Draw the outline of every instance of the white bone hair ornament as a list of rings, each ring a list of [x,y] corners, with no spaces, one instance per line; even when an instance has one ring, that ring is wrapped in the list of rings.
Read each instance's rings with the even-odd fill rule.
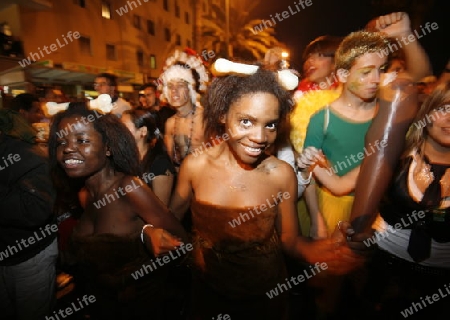
[[[256,73],[260,66],[233,62],[223,58],[218,58],[214,64],[212,69],[213,73],[217,76],[221,76],[229,74],[242,75],[250,75]],[[297,88],[298,84],[298,77],[292,72],[288,69],[278,70],[277,73],[278,79],[282,86],[287,90],[293,90]]]
[[[95,99],[91,100],[88,104],[89,108],[97,110],[105,114],[111,112],[114,107],[111,101],[112,101],[110,95],[106,94],[101,94]],[[56,114],[67,109],[70,103],[65,103],[47,102],[45,106],[46,106],[46,113],[51,116]]]

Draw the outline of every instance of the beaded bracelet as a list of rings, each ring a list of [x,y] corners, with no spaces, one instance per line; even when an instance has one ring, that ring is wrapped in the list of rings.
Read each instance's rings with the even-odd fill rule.
[[[144,242],[143,235],[145,228],[148,227],[154,228],[155,227],[151,224],[147,224],[143,226],[141,233],[141,239],[142,243],[146,244]]]

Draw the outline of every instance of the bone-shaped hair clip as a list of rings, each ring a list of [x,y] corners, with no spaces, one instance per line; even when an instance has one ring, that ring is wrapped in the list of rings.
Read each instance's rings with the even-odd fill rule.
[[[90,101],[89,104],[90,109],[95,109],[100,111],[103,113],[110,113],[114,107],[113,106],[111,102],[112,102],[110,95],[106,94],[101,94],[95,99]]]
[[[62,111],[65,111],[68,107],[69,103],[68,102],[64,103],[48,102],[45,105],[46,109],[46,113],[51,116],[52,116]]]
[[[111,103],[111,97],[107,94],[101,94],[95,99],[90,101],[88,105],[90,109],[100,110],[102,113],[109,113],[113,109],[113,105]],[[51,116],[52,116],[62,111],[67,110],[69,104],[68,102],[62,103],[51,102],[47,102],[45,106],[46,106],[46,113]]]
[[[257,71],[259,67],[255,65],[251,65],[240,63],[233,62],[223,58],[220,58],[215,61],[213,68],[213,73],[214,71],[215,75],[236,74],[249,75],[253,74]]]
[[[259,68],[259,66],[233,62],[223,58],[218,58],[213,66],[212,71],[216,76],[220,76],[229,74],[244,75],[250,75],[256,73]],[[278,70],[278,79],[282,86],[287,90],[291,90],[295,89],[298,85],[298,77],[288,69]]]

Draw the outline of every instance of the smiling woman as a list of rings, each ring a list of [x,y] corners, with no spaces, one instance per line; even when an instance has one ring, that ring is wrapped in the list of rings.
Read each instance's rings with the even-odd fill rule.
[[[208,136],[222,136],[228,132],[230,138],[204,150],[204,154],[187,156],[182,163],[176,188],[171,201],[171,209],[180,219],[190,205],[192,213],[193,233],[193,292],[192,319],[210,319],[225,310],[232,319],[287,319],[287,293],[282,294],[272,299],[267,298],[266,293],[287,277],[282,251],[309,262],[324,261],[330,263],[338,258],[335,254],[335,240],[328,239],[311,243],[298,235],[295,201],[297,193],[297,180],[293,169],[289,164],[270,155],[267,151],[275,141],[279,130],[290,109],[290,94],[284,89],[275,72],[256,67],[257,71],[250,75],[228,75],[214,79],[204,99],[205,111],[205,124]],[[249,214],[253,216],[240,225],[229,223]],[[268,206],[275,195],[286,195],[283,200]],[[354,263],[348,247],[342,246],[342,251]]]
[[[180,224],[145,183],[135,176],[140,175],[139,155],[132,135],[116,116],[109,114],[104,115],[91,122],[78,121],[81,117],[92,118],[94,111],[87,109],[83,103],[69,104],[69,109],[53,117],[49,142],[49,151],[53,177],[58,190],[58,196],[62,197],[71,192],[75,195],[79,188],[63,194],[67,186],[72,186],[74,181],[79,181],[84,187],[87,198],[83,213],[72,235],[72,241],[82,280],[97,300],[93,307],[93,313],[98,313],[102,317],[115,318],[119,314],[126,314],[129,318],[150,317],[158,319],[161,302],[160,295],[148,294],[148,292],[159,292],[165,273],[164,269],[136,282],[130,274],[151,259],[139,239],[139,234],[144,224],[151,224],[155,227],[147,234],[153,239],[147,248],[156,254],[167,251],[181,244],[180,240],[169,234],[169,232],[183,239],[185,234]],[[71,128],[66,135],[56,135],[64,128]],[[123,306],[126,301],[130,309],[124,313]],[[105,206],[98,206],[99,201],[104,201]],[[150,300],[155,305],[148,309]],[[136,292],[130,296],[125,292]],[[135,185],[140,187],[129,188]]]

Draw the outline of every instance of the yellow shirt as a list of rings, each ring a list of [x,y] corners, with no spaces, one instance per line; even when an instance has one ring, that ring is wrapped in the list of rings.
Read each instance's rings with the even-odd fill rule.
[[[319,90],[310,90],[302,95],[296,100],[296,104],[290,118],[291,126],[290,138],[293,146],[298,153],[302,152],[310,117],[321,108],[329,104],[340,96],[342,89],[342,85],[335,89]]]

